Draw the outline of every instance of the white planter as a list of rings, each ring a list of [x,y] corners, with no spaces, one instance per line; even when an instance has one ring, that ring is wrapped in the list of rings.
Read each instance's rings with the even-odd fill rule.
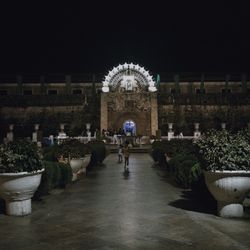
[[[90,162],[91,158],[91,154],[88,154],[84,156],[83,161],[83,167],[82,165],[83,173],[87,174],[86,173],[86,169],[88,165]]]
[[[218,215],[224,217],[243,217],[244,213],[242,204],[245,198],[250,192],[250,171],[214,171],[216,172],[209,171],[205,171],[205,178],[206,184],[209,190],[214,197],[217,201],[217,207]]]
[[[6,212],[8,215],[21,216],[27,215],[31,213],[32,209],[31,208],[31,199],[34,193],[40,184],[42,172],[45,170],[43,169],[38,171],[29,173],[28,172],[14,173],[0,173],[0,196],[5,200],[6,206]]]
[[[70,164],[72,171],[73,174],[72,181],[76,181],[77,179],[77,174],[82,167],[84,162],[84,159],[83,158],[80,158],[76,159],[72,159],[70,160]]]
[[[173,123],[168,123],[168,128],[170,132],[172,131],[173,127]]]

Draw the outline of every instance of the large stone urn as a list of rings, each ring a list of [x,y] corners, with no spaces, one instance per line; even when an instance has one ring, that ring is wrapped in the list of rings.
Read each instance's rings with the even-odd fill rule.
[[[211,193],[217,201],[217,207],[218,215],[224,217],[243,217],[244,215],[243,206],[243,202],[245,198],[246,198],[250,191],[250,171],[205,171],[205,181],[208,188]]]
[[[34,193],[40,184],[42,173],[44,169],[33,172],[7,173],[0,173],[0,196],[5,200],[6,208],[6,214],[16,216],[22,216],[30,214],[32,210],[31,205],[31,199]]]
[[[84,158],[75,158],[77,159],[72,159],[70,160],[70,164],[72,171],[73,175],[72,177],[72,181],[76,181],[77,179],[77,174],[82,167],[84,162]]]
[[[83,159],[82,172],[83,173],[87,174],[86,173],[86,169],[88,165],[90,162],[91,158],[91,154],[86,154]]]

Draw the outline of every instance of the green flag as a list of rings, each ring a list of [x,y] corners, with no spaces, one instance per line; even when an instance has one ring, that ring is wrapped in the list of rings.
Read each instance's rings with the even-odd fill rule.
[[[159,89],[160,83],[160,76],[161,75],[157,74],[156,81],[156,88]]]

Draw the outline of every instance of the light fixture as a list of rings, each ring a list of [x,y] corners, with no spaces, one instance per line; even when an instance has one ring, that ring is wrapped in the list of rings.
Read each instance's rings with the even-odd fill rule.
[[[154,86],[149,86],[148,89],[150,92],[154,92],[157,91],[156,87]]]
[[[106,93],[109,92],[109,87],[107,86],[103,86],[102,89],[102,91]]]

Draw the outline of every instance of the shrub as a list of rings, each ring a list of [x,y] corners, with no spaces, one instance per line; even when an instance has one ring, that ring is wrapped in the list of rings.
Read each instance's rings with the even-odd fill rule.
[[[191,140],[183,140],[173,139],[169,141],[163,141],[163,147],[165,151],[169,157],[173,157],[178,154],[191,154],[195,152],[195,150],[193,144]]]
[[[166,166],[167,164],[166,160],[165,153],[163,146],[163,143],[160,141],[154,141],[152,144],[152,157],[156,163],[157,162],[160,166]]]
[[[232,134],[226,130],[220,131],[210,130],[198,140],[194,143],[197,145],[197,152],[201,162],[201,166],[206,170],[210,170],[214,171],[219,170],[219,171],[226,170],[250,170],[250,148],[249,139],[247,138],[248,134],[245,134],[241,131],[236,134]]]
[[[169,162],[170,168],[174,174],[174,176],[176,183],[182,187],[187,188],[191,186],[192,182],[194,182],[197,178],[196,174],[198,174],[198,166],[194,166],[198,161],[196,157],[194,155],[188,154],[190,155],[180,154],[176,154]]]
[[[26,172],[30,172],[40,170],[42,169],[42,165],[38,151],[36,145],[29,141],[25,140],[15,140],[17,141],[9,142],[10,143],[0,145],[0,173],[9,173]]]
[[[49,161],[44,161],[43,164],[45,170],[42,175],[41,182],[35,194],[35,198],[40,198],[41,196],[49,194],[50,191],[55,188],[65,188],[70,182],[71,184],[72,176],[72,172],[71,168],[69,164],[62,163]]]
[[[106,152],[105,143],[102,141],[92,141],[88,143],[89,148],[90,148],[91,154],[90,167],[95,166],[102,163],[106,156]]]
[[[44,147],[43,152],[43,156],[44,160],[49,161],[55,161],[62,156],[67,159],[72,158],[80,158],[84,156],[86,154],[90,152],[90,151],[89,147],[85,144],[84,144],[77,140],[68,140],[59,145],[55,145],[47,147]]]

